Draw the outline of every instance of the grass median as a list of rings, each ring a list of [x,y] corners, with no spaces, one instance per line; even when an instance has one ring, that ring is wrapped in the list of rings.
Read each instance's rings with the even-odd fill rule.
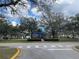
[[[0,59],[11,59],[11,56],[12,58],[17,51],[17,48],[12,48],[0,46]]]
[[[0,43],[26,43],[28,41],[26,40],[20,40],[14,39],[16,40],[0,40]]]
[[[75,46],[75,48],[79,50],[79,46]]]

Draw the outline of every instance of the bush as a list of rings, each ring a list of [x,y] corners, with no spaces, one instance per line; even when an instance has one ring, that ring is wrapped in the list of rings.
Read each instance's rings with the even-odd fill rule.
[[[5,36],[2,38],[6,40],[9,38]]]
[[[59,39],[43,39],[46,41],[59,41]]]
[[[41,39],[29,39],[26,41],[41,41]]]

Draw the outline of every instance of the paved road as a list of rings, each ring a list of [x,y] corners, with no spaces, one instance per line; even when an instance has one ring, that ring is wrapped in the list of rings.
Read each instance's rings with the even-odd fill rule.
[[[77,43],[75,42],[71,43],[73,42],[69,43],[71,42],[66,43],[68,42],[64,43],[23,43],[25,44],[21,43],[16,43],[8,44],[10,43],[2,44],[4,43],[0,44],[0,45],[5,46],[16,47],[21,48],[21,53],[19,57],[17,58],[20,59],[79,59],[79,53],[73,50],[72,47],[76,45],[79,45],[78,41]]]
[[[74,51],[69,49],[70,50],[65,50],[61,49],[57,50],[59,49],[55,50],[54,49],[50,50],[46,49],[42,49],[38,48],[40,49],[23,49],[21,56],[17,59],[79,59],[79,53],[78,53]]]
[[[51,45],[47,44],[48,45],[44,44],[42,45],[29,45],[24,48],[23,47],[19,47],[22,48],[22,51],[19,58],[17,59],[79,59],[79,53],[73,50],[72,47],[75,45],[70,44],[66,45],[68,44],[63,44],[65,45],[61,44],[58,45],[54,44],[55,45],[49,44]]]

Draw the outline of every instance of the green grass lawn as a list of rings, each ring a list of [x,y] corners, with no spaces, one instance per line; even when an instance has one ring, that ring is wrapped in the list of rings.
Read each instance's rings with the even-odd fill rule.
[[[79,49],[79,46],[75,46],[76,49]]]
[[[40,41],[30,41],[19,39],[20,40],[16,39],[15,39],[13,40],[0,40],[0,43],[23,43],[36,42],[42,42]],[[76,39],[66,38],[59,38],[59,41],[55,41],[58,42],[71,42],[78,41]],[[54,41],[49,41],[52,42],[56,42]],[[45,42],[46,42],[46,41],[45,40]]]
[[[17,49],[15,48],[4,47],[0,47],[0,59],[10,59],[17,51]]]
[[[0,40],[0,43],[23,43],[27,42],[27,40]]]

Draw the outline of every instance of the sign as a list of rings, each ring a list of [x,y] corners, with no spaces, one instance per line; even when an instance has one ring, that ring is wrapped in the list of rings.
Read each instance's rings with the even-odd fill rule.
[[[42,38],[43,37],[43,33],[41,32],[33,32],[32,35],[33,38]]]

